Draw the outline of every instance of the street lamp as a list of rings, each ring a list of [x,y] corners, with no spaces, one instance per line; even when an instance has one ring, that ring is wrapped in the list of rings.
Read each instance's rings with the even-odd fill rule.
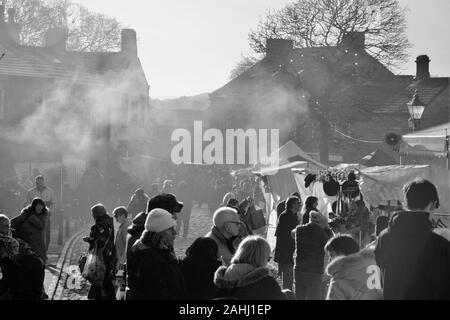
[[[409,126],[412,130],[413,133],[416,130],[420,123],[423,113],[425,109],[425,104],[421,101],[419,97],[418,91],[416,88],[413,99],[409,102],[407,104],[409,112],[411,116],[409,120]]]

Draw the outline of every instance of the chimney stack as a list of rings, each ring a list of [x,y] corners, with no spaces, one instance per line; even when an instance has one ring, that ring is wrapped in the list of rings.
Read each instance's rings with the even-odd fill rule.
[[[365,32],[348,32],[343,35],[342,42],[342,46],[346,48],[360,49],[364,49],[365,47]]]
[[[416,79],[419,80],[429,79],[430,77],[429,65],[431,61],[429,57],[426,55],[421,55],[417,57],[416,61],[415,61],[417,66],[416,69]]]
[[[138,53],[137,48],[137,38],[136,31],[133,29],[123,29],[121,32],[121,51],[126,54],[132,56],[137,56]]]
[[[280,39],[267,39],[266,42],[266,56],[269,57],[274,57],[288,53],[289,53],[293,50],[294,46],[294,41],[292,40]]]
[[[61,28],[53,28],[48,30],[47,30],[44,36],[45,44],[46,47],[51,49],[56,52],[62,52],[66,50],[67,35],[67,31],[65,29]]]

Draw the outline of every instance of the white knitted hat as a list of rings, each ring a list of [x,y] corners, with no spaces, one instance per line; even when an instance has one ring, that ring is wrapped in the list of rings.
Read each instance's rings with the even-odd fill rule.
[[[176,222],[172,215],[167,211],[163,209],[153,209],[148,215],[146,219],[145,226],[145,230],[148,231],[158,233],[166,230],[176,226]]]

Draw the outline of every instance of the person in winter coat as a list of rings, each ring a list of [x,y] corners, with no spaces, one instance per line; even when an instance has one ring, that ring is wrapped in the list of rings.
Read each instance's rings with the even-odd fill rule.
[[[120,266],[126,263],[127,234],[128,228],[131,223],[128,219],[128,213],[125,207],[118,207],[113,211],[113,215],[119,225],[119,227],[116,235],[114,244],[115,244],[116,253],[117,261],[116,270],[118,270]]]
[[[196,239],[192,245],[186,250],[186,258],[182,261],[181,266],[186,286],[186,298],[190,300],[209,300],[217,298],[218,289],[214,284],[214,275],[216,271],[223,264],[218,259],[218,247],[215,241],[209,238],[200,237]]]
[[[128,230],[127,243],[127,260],[129,257],[129,253],[131,248],[140,237],[145,229],[145,222],[147,218],[148,213],[154,209],[158,208],[163,209],[171,213],[175,220],[177,219],[177,215],[183,208],[184,204],[181,202],[179,202],[175,196],[171,194],[163,194],[155,196],[148,203],[147,209],[143,212],[139,213],[134,219],[131,225]]]
[[[131,198],[131,199],[127,207],[128,214],[132,216],[130,217],[133,217],[142,212],[145,212],[147,208],[148,201],[150,200],[148,196],[147,196],[142,188],[138,188],[135,192]]]
[[[327,219],[319,213],[312,211],[310,213],[310,222],[306,225],[297,226],[292,232],[295,239],[296,248],[295,253],[295,286],[297,299],[302,300],[321,300],[322,294],[322,280],[324,271],[325,257],[325,246],[328,240],[332,237],[332,233],[329,228]]]
[[[113,283],[115,276],[117,262],[117,258],[114,243],[114,225],[113,218],[109,216],[105,208],[101,203],[91,208],[92,215],[95,223],[91,228],[90,236],[82,239],[89,244],[89,251],[96,249],[98,253],[102,254],[105,265],[105,276],[102,286],[95,285],[91,285],[88,295],[88,299],[97,300],[115,300],[115,291]]]
[[[439,199],[436,187],[430,181],[420,178],[406,184],[403,189],[405,198],[406,210],[395,213],[390,221],[388,229],[382,232],[377,242],[375,253],[376,261],[381,270],[383,281],[383,296],[385,300],[450,300],[450,242],[433,232],[429,214],[439,207]]]
[[[4,215],[0,215],[0,271],[1,275],[0,280],[0,300],[41,300],[45,298],[43,289],[44,277],[44,264],[42,260],[23,239],[13,239],[10,227],[10,220]]]
[[[222,261],[224,265],[229,265],[230,262],[233,255],[236,251],[236,243],[235,241],[238,237],[242,224],[236,209],[226,207],[220,208],[214,213],[213,220],[213,226],[211,230],[205,237],[213,239],[217,243],[219,250],[219,257]]]
[[[154,209],[148,215],[145,224],[145,230],[140,239],[131,247],[130,257],[127,263],[130,267],[128,281],[130,291],[127,295],[127,299],[134,300],[180,300],[186,298],[186,293],[183,276],[179,263],[175,255],[173,246],[176,235],[176,222],[168,211],[161,209]]]
[[[181,228],[181,224],[183,224],[183,238],[187,238],[189,231],[189,226],[192,208],[192,199],[190,191],[186,182],[183,181],[179,184],[177,192],[178,196],[183,204],[183,208],[179,215],[177,219],[177,226],[176,230],[178,234]]]
[[[296,197],[290,197],[286,203],[286,211],[282,213],[278,219],[278,221],[275,233],[276,238],[275,255],[274,261],[278,263],[278,270],[281,275],[283,283],[283,289],[287,289],[292,290],[293,283],[294,263],[293,257],[295,250],[295,242],[291,234],[293,229],[295,229],[299,223],[298,214],[301,208],[300,200]]]
[[[272,277],[267,267],[270,257],[271,250],[270,246],[266,240],[259,236],[250,236],[242,241],[231,261],[231,265],[221,267],[216,271],[214,281],[215,285],[219,288],[219,296],[243,300],[284,300],[286,298],[275,278]]]
[[[359,252],[359,244],[349,235],[339,235],[334,237],[326,244],[325,249],[329,254],[332,260],[327,266],[326,271],[331,279],[326,300],[380,300],[382,296],[380,275],[378,266],[376,266],[374,248],[365,248]]]
[[[296,197],[300,199],[302,198],[298,192],[295,192],[291,194],[288,199],[284,200],[279,203],[276,208],[277,216],[277,218],[284,212],[286,208],[286,204],[287,200],[292,197]]]
[[[11,226],[15,231],[14,236],[23,240],[28,243],[33,250],[42,260],[45,265],[47,258],[47,252],[50,241],[50,220],[49,213],[43,200],[39,198],[32,199],[31,205],[23,209],[21,215],[20,215],[11,220]]]

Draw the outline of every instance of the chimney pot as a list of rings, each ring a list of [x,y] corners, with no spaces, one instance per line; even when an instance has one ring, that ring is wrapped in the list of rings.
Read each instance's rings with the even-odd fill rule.
[[[429,65],[431,61],[430,58],[426,55],[421,55],[419,56],[418,56],[415,62],[417,67],[416,70],[416,79],[420,80],[429,79],[430,77]]]
[[[347,32],[349,33],[345,33],[342,39],[342,45],[347,48],[360,49],[364,49],[365,47],[365,32]]]
[[[137,47],[137,38],[136,31],[133,29],[123,29],[121,32],[121,50],[122,52],[133,56],[137,56],[138,52]]]
[[[294,42],[293,40],[281,39],[267,39],[266,42],[266,56],[270,57],[282,55],[288,53],[292,51],[294,47]]]
[[[66,51],[67,32],[65,29],[61,28],[53,28],[48,30],[47,30],[44,36],[45,43],[45,47],[53,49],[55,51]]]

